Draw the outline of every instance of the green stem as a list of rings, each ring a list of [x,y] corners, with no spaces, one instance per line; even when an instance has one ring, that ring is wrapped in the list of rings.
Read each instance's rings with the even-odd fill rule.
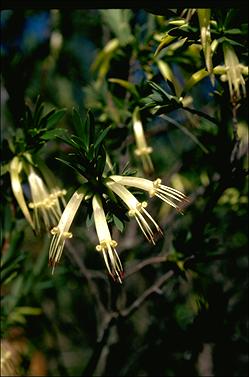
[[[207,114],[197,110],[186,107],[182,107],[182,109],[194,114],[199,115],[199,116],[204,118],[217,125],[221,124],[217,121],[214,117],[212,117]]]

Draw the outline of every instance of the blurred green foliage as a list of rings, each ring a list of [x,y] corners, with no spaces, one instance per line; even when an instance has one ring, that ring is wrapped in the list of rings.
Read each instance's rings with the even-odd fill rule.
[[[28,351],[23,352],[22,373],[32,375],[32,359],[36,349],[44,355],[43,375],[59,376],[127,376],[132,375],[157,376],[248,376],[248,125],[247,99],[244,93],[248,86],[248,20],[246,7],[241,9],[211,9],[209,20],[203,21],[204,14],[192,9],[166,9],[162,12],[151,9],[23,10],[5,10],[1,12],[1,55],[2,61],[1,84],[1,149],[2,155],[1,180],[2,250],[1,273],[2,288],[1,337],[13,343],[16,328],[21,329]],[[97,175],[102,176],[107,151],[116,173],[129,173],[143,176],[142,166],[134,154],[135,146],[131,116],[138,106],[147,139],[153,149],[152,158],[155,170],[150,179],[161,178],[167,184],[186,193],[190,200],[182,216],[166,205],[152,199],[148,208],[164,230],[166,236],[153,247],[144,240],[133,221],[127,223],[118,210],[113,217],[113,230],[125,271],[123,285],[117,285],[106,275],[103,261],[95,251],[97,239],[92,224],[92,214],[89,208],[81,207],[73,224],[74,239],[68,241],[61,263],[52,275],[48,264],[49,234],[36,236],[26,222],[11,190],[9,164],[13,156],[23,152],[38,153],[67,191],[67,201],[84,180],[78,171],[60,162],[67,160],[74,144],[80,140],[87,157],[93,158],[93,165],[82,165],[82,171],[92,174],[92,166],[97,166]],[[234,47],[230,55],[240,92],[237,96],[225,64],[224,43]],[[203,25],[208,28],[210,38],[203,42],[200,29]],[[95,139],[91,139],[91,128],[95,131]],[[205,65],[211,58],[212,68]],[[24,193],[28,185],[24,182]]]

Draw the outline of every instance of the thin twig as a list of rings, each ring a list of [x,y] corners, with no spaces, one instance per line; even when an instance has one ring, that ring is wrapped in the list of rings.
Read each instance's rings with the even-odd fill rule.
[[[159,278],[155,283],[146,290],[145,290],[143,294],[136,299],[129,307],[120,311],[119,314],[123,317],[127,317],[134,313],[153,293],[158,293],[160,288],[174,275],[174,271],[170,270]]]
[[[190,138],[206,153],[208,153],[209,152],[207,148],[198,140],[196,136],[191,133],[187,128],[183,126],[178,122],[175,120],[171,118],[166,115],[160,115],[161,118],[172,124],[178,128]]]
[[[199,116],[204,118],[217,125],[219,125],[219,121],[213,117],[208,115],[208,114],[202,112],[188,107],[183,106],[182,109]]]
[[[107,342],[110,332],[111,329],[116,320],[117,314],[115,313],[112,315],[110,315],[102,328],[103,330],[96,343],[96,345],[93,353],[82,374],[82,376],[93,376],[93,374],[95,370],[101,355],[103,349]]]
[[[236,104],[232,104],[232,118],[233,136],[233,149],[231,153],[231,157],[230,159],[231,163],[234,163],[238,158],[239,152],[240,140],[238,134],[238,126],[237,113],[238,105]]]
[[[152,257],[142,261],[143,262],[138,263],[130,268],[126,273],[125,276],[126,279],[135,273],[136,273],[145,267],[149,265],[161,263],[167,261],[167,256],[163,255],[164,256],[158,256]]]

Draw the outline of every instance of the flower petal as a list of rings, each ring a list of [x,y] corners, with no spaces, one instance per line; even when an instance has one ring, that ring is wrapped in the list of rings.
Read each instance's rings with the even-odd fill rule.
[[[21,180],[19,174],[21,172],[22,168],[22,163],[18,158],[16,155],[12,160],[10,164],[10,174],[12,190],[19,205],[26,219],[34,230],[34,224],[33,222],[26,203],[24,197],[22,188],[21,184]]]

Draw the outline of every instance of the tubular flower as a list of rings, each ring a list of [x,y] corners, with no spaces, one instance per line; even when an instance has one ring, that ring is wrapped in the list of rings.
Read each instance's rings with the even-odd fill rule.
[[[34,230],[39,234],[43,225],[48,230],[58,222],[61,215],[61,209],[59,199],[59,197],[62,201],[64,205],[63,198],[67,191],[59,189],[53,182],[51,185],[51,190],[46,184],[37,171],[34,170],[33,165],[32,158],[30,154],[27,153],[22,157],[15,156],[10,163],[10,174],[12,190],[19,205],[26,219]],[[22,188],[21,175],[22,171],[26,173],[28,181],[30,194],[32,201],[27,205]],[[33,219],[31,213],[28,207],[33,210]],[[51,173],[46,166],[46,172]]]
[[[153,224],[156,229],[156,233],[163,235],[162,231],[159,226],[154,220],[151,216],[146,210],[147,202],[140,202],[136,199],[134,195],[122,185],[118,183],[113,181],[108,181],[107,185],[114,193],[120,197],[129,209],[128,213],[130,217],[135,217],[136,220],[143,233],[149,242],[155,243],[155,231],[154,233],[148,223],[148,219]]]
[[[143,169],[145,173],[150,174],[154,171],[154,169],[152,161],[150,155],[152,152],[152,147],[148,146],[146,141],[142,123],[139,115],[139,111],[137,107],[134,111],[133,116],[133,129],[137,147],[135,150],[135,154],[139,157],[141,158]]]
[[[154,182],[150,180],[144,178],[124,176],[114,175],[109,178],[120,184],[126,186],[130,186],[138,188],[144,190],[148,192],[150,197],[156,196],[165,202],[180,211],[180,208],[177,202],[181,203],[188,200],[184,194],[177,190],[160,183],[162,182],[160,178],[156,179]]]
[[[40,176],[36,173],[31,166],[28,176],[28,180],[30,188],[32,200],[28,206],[34,210],[34,225],[38,232],[41,230],[42,224],[41,219],[48,230],[58,222],[60,218],[61,214],[61,209],[60,204],[58,199],[66,194],[66,190],[61,190],[57,188],[52,189],[51,193],[49,193],[48,189],[43,181]]]
[[[16,155],[12,160],[10,164],[10,175],[12,190],[15,197],[26,219],[34,230],[34,224],[33,222],[28,208],[24,197],[21,183],[20,174],[22,170],[23,166],[22,162]]]
[[[231,100],[233,102],[237,102],[241,97],[241,90],[244,98],[246,95],[246,90],[245,81],[243,77],[242,72],[244,75],[244,67],[240,63],[232,45],[227,43],[223,43],[223,47],[224,59],[226,69],[226,73],[225,77],[228,81],[229,88]]]
[[[102,252],[104,259],[106,265],[109,273],[115,281],[117,279],[121,284],[122,282],[123,268],[117,252],[115,248],[117,246],[117,242],[114,240],[112,240],[110,233],[101,201],[99,197],[95,195],[93,198],[92,203],[93,211],[95,226],[99,241],[99,245],[95,246],[97,251]]]
[[[83,191],[77,190],[73,195],[69,201],[63,212],[59,222],[57,226],[52,229],[51,232],[53,236],[50,246],[49,255],[49,263],[53,268],[52,272],[53,274],[54,268],[59,261],[63,250],[66,239],[71,238],[73,236],[71,232],[69,232],[70,227],[80,205],[85,195]]]
[[[207,69],[208,73],[209,71],[211,81],[214,86],[213,64],[212,66],[211,42],[210,25],[210,20],[211,10],[209,9],[197,9],[198,16],[200,28],[201,37],[201,41]]]

